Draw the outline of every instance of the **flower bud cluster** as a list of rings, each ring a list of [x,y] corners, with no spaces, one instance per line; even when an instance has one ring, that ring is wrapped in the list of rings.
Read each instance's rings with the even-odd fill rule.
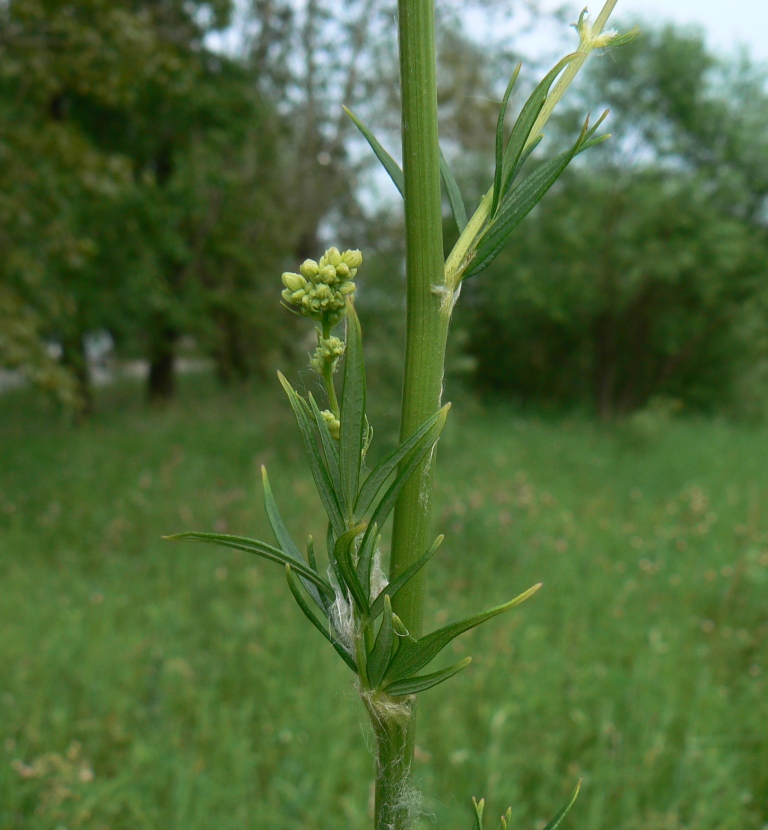
[[[332,372],[335,372],[339,361],[345,350],[345,343],[340,339],[334,336],[327,338],[322,338],[322,333],[318,330],[318,345],[315,350],[310,361],[310,365],[318,374],[322,376],[326,365],[330,365]]]
[[[338,440],[340,435],[340,420],[329,410],[323,410],[321,414],[327,425],[330,434],[334,439]]]
[[[343,318],[346,308],[346,296],[354,293],[356,287],[353,280],[362,261],[362,254],[357,250],[348,250],[341,254],[336,247],[330,247],[318,262],[308,259],[300,266],[300,273],[285,272],[281,275],[285,288],[281,294],[285,302],[296,307],[298,312],[313,319],[335,325]]]

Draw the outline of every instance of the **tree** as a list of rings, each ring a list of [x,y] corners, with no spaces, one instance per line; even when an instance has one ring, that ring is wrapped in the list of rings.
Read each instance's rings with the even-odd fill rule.
[[[477,384],[528,400],[587,405],[605,419],[632,411],[659,395],[679,398],[696,407],[715,408],[726,401],[739,371],[754,358],[754,327],[768,299],[763,283],[759,245],[746,224],[713,209],[707,187],[695,177],[659,171],[627,174],[615,169],[600,177],[584,170],[570,178],[556,199],[544,203],[523,234],[517,237],[481,293],[475,292],[469,349],[477,361]]]
[[[237,329],[237,317],[248,316],[244,295],[258,286],[266,269],[292,244],[291,227],[279,196],[287,167],[278,149],[282,123],[257,89],[251,72],[242,62],[212,53],[205,38],[230,22],[231,2],[164,3],[93,0],[76,4],[38,0],[16,0],[2,6],[3,33],[0,37],[0,151],[6,162],[0,170],[0,229],[7,254],[1,268],[9,313],[34,318],[39,355],[48,339],[62,344],[62,359],[87,409],[91,399],[84,345],[85,333],[107,327],[119,342],[142,350],[150,359],[149,396],[162,399],[172,394],[175,345],[182,330],[200,335],[212,352],[224,354],[212,344],[226,339],[198,315],[212,304],[229,311],[217,315],[225,329]],[[234,278],[240,289],[223,305],[215,299]]]
[[[522,235],[517,237],[495,267],[493,284],[472,292],[469,350],[477,363],[477,384],[521,398],[559,405],[586,405],[606,419],[635,410],[655,396],[672,396],[696,408],[717,409],[732,403],[741,378],[766,352],[766,242],[763,221],[768,169],[768,101],[759,75],[745,59],[731,65],[713,58],[698,37],[666,28],[619,52],[609,68],[596,61],[599,99],[618,111],[619,131],[597,154],[610,164],[608,173],[594,173],[594,157],[563,180],[560,199],[544,201]]]

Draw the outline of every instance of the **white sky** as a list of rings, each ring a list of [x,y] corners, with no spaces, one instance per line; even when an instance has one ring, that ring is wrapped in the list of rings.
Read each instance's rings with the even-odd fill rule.
[[[636,16],[649,21],[668,20],[685,24],[698,24],[704,28],[708,44],[717,52],[732,52],[736,46],[745,45],[754,59],[768,62],[768,0],[619,0],[613,18],[619,20]],[[588,7],[595,16],[601,5],[600,0],[591,0]]]

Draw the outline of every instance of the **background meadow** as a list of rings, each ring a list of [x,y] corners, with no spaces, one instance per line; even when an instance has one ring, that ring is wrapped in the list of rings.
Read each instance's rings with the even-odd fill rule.
[[[276,368],[301,387],[311,383],[306,363],[315,335],[279,306],[280,274],[333,245],[363,250],[356,300],[365,336],[375,460],[396,441],[403,335],[403,224],[401,203],[340,107],[346,103],[397,156],[400,118],[393,5],[383,0],[5,0],[0,10],[0,830],[362,830],[370,825],[371,740],[348,671],[299,616],[280,568],[236,552],[160,541],[162,535],[191,529],[271,538],[261,503],[258,468],[264,463],[293,536],[324,538],[320,509]],[[531,170],[572,144],[586,114],[610,109],[611,140],[578,158],[486,272],[467,281],[451,328],[446,396],[454,405],[440,444],[434,532],[447,538],[429,569],[427,628],[502,602],[541,580],[545,586],[529,603],[460,638],[451,648],[475,662],[450,684],[424,693],[415,766],[426,797],[424,827],[468,830],[471,796],[486,797],[490,818],[512,805],[514,829],[540,830],[580,778],[585,785],[567,826],[586,830],[768,830],[768,69],[745,52],[715,53],[701,31],[646,19],[637,42],[589,60],[528,163]],[[436,21],[441,142],[471,211],[491,179],[499,101],[517,61],[524,63],[510,109],[516,114],[551,60],[575,47],[579,3],[555,13],[546,2],[443,1]],[[446,199],[444,238],[448,250],[457,236]],[[617,28],[633,26],[620,1]]]
[[[204,375],[185,379],[178,402],[161,411],[147,411],[129,383],[100,393],[98,415],[78,429],[56,422],[26,390],[0,398],[0,533],[2,597],[0,616],[0,826],[11,828],[132,828],[364,828],[369,820],[364,717],[353,694],[348,671],[297,617],[280,569],[241,553],[160,542],[160,535],[190,527],[270,537],[256,485],[259,464],[267,463],[279,503],[290,506],[295,536],[321,533],[320,513],[285,402],[271,385],[225,395]],[[527,605],[457,640],[454,651],[475,661],[452,685],[432,690],[420,716],[418,768],[427,808],[443,827],[469,826],[469,797],[485,795],[491,816],[512,805],[516,826],[537,827],[581,775],[586,780],[571,823],[586,830],[617,826],[630,830],[761,830],[768,822],[768,694],[768,523],[768,431],[762,426],[646,415],[606,428],[586,419],[549,419],[470,401],[456,405],[440,446],[437,526],[447,539],[431,569],[427,626],[500,601],[540,580],[545,586]],[[395,417],[385,404],[372,414],[378,453],[395,440]]]

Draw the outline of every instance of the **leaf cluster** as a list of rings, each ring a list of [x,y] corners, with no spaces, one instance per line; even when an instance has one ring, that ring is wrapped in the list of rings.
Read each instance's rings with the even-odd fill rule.
[[[428,563],[444,539],[441,535],[413,564],[382,587],[379,582],[381,530],[390,515],[401,491],[439,439],[451,404],[445,405],[367,474],[364,465],[372,434],[366,415],[366,383],[360,324],[352,302],[348,301],[343,387],[340,402],[340,428],[338,441],[333,437],[313,395],[301,396],[281,373],[279,377],[295,416],[317,490],[327,516],[326,547],[329,570],[324,577],[319,569],[312,537],[307,542],[305,558],[289,533],[273,495],[267,474],[263,468],[264,504],[278,546],[242,537],[212,533],[187,532],[166,538],[213,543],[252,553],[285,566],[289,588],[300,609],[318,631],[328,640],[344,662],[358,675],[363,689],[395,698],[417,694],[451,677],[469,664],[470,658],[429,674],[420,674],[455,637],[523,602],[540,588],[537,584],[508,602],[415,639],[392,609],[392,599]]]
[[[442,152],[439,158],[440,172],[454,219],[461,236],[446,264],[446,281],[450,288],[487,268],[503,249],[516,229],[562,174],[576,155],[604,141],[608,136],[594,136],[606,116],[607,111],[592,126],[588,116],[574,144],[567,150],[537,167],[531,174],[520,180],[520,172],[544,136],[536,129],[554,83],[578,56],[576,52],[565,57],[550,70],[535,88],[523,106],[509,136],[505,138],[505,117],[509,101],[520,74],[521,65],[517,66],[504,93],[496,126],[495,151],[495,169],[493,185],[471,220],[468,220],[464,201],[458,184]],[[405,197],[403,171],[370,130],[350,110],[345,111],[368,143],[401,195]],[[631,37],[617,39],[620,45],[634,37],[634,32]]]

